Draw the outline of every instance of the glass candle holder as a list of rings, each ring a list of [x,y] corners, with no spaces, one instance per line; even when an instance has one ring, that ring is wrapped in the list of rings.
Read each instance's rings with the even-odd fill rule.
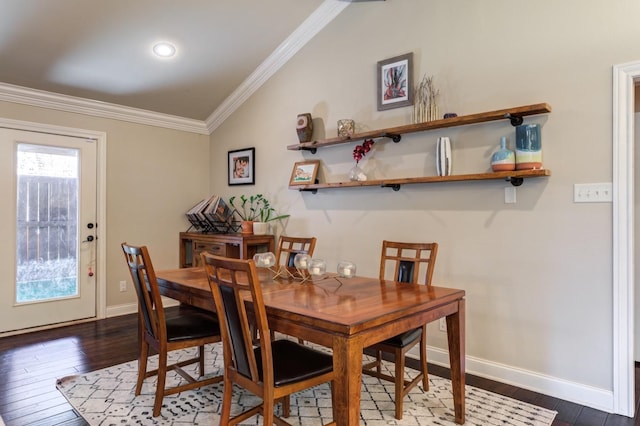
[[[305,253],[297,253],[294,258],[294,266],[299,270],[304,270],[308,269],[311,261],[311,256]]]
[[[340,261],[338,264],[337,268],[337,272],[340,277],[348,278],[355,277],[356,271],[356,264],[350,261]]]
[[[314,276],[320,276],[326,273],[326,262],[322,259],[311,259],[311,261],[308,268],[309,273]]]
[[[258,253],[253,256],[253,259],[257,267],[267,268],[271,268],[275,263],[275,255],[271,252],[266,252],[262,253]]]

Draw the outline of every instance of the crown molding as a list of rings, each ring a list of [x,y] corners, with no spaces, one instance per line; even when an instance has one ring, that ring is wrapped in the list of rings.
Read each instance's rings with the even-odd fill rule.
[[[336,0],[325,0],[308,18],[277,47],[272,54],[268,57],[239,85],[205,121],[207,128],[210,134],[217,128],[273,75],[292,57],[318,33],[347,7],[350,3]]]
[[[0,82],[0,100],[15,103],[99,117],[148,125],[200,134],[209,135],[205,122],[198,120],[191,119],[108,103],[33,89]]]

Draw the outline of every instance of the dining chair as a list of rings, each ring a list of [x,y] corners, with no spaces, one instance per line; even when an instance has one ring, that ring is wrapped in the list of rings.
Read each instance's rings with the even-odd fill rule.
[[[421,327],[413,329],[366,348],[375,351],[376,360],[363,366],[363,373],[372,376],[395,383],[395,416],[398,420],[402,419],[403,405],[403,400],[410,390],[422,380],[424,390],[428,392],[429,388],[426,353],[426,333],[427,329],[426,324]],[[421,276],[425,277],[424,284],[430,287],[438,248],[438,243],[415,243],[393,242],[384,240],[382,244],[379,279],[391,279],[398,282],[418,284]],[[405,354],[416,345],[419,345],[419,360],[420,372],[413,380],[405,380],[404,375],[405,365]],[[382,352],[394,354],[395,367],[394,376],[382,372]]]
[[[139,368],[135,392],[136,396],[140,394],[144,380],[155,375],[157,379],[153,412],[154,418],[160,414],[164,396],[222,381],[222,376],[204,378],[204,344],[221,342],[220,327],[215,314],[193,307],[181,306],[178,314],[166,316],[154,269],[146,246],[135,246],[121,243],[124,254],[137,295],[140,333],[140,345],[138,363]],[[198,347],[197,356],[168,365],[168,352],[191,347]],[[174,369],[184,380],[178,386],[166,387],[166,373]],[[158,353],[158,369],[146,371],[150,347]],[[181,368],[198,362],[198,380]]]
[[[224,387],[221,414],[221,425],[234,425],[261,413],[264,425],[290,425],[284,420],[274,414],[275,403],[282,403],[282,417],[290,417],[290,394],[330,381],[333,402],[333,359],[331,355],[286,339],[272,340],[262,338],[256,346],[252,340],[251,323],[255,322],[261,336],[271,335],[262,292],[254,261],[220,257],[205,252],[201,254],[221,326],[224,364]],[[262,399],[262,403],[231,418],[231,407],[234,385],[240,386]]]
[[[289,268],[294,268],[294,263],[295,255],[299,253],[304,253],[312,257],[316,243],[316,237],[298,237],[280,236],[276,253],[275,255],[276,259],[276,265],[278,268],[282,266]]]

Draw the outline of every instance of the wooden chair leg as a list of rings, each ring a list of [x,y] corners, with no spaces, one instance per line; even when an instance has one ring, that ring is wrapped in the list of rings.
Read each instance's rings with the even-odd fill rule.
[[[141,392],[143,383],[146,376],[148,355],[149,346],[147,342],[142,342],[140,349],[140,355],[138,361],[138,377],[136,385],[135,394],[137,397]]]
[[[274,424],[274,408],[275,402],[274,404],[273,394],[268,396],[263,394],[263,404],[262,408],[263,420],[263,425],[268,425],[270,426]]]
[[[158,355],[158,364],[157,381],[155,398],[153,412],[153,416],[157,417],[160,413],[162,405],[165,387],[166,380],[167,364],[167,355],[166,351],[161,351]]]
[[[291,396],[289,395],[285,396],[282,400],[282,409],[283,413],[282,417],[286,418],[290,417],[290,408],[291,404],[290,400]]]
[[[233,383],[225,377],[223,380],[223,397],[221,413],[220,414],[221,426],[227,426],[229,423],[231,408],[233,392]]]
[[[420,367],[422,375],[423,388],[424,392],[429,390],[428,369],[427,363],[426,346],[426,339],[423,339],[420,343]]]
[[[204,349],[204,345],[200,345],[198,349],[199,353],[199,377],[200,377],[204,376],[205,372],[204,359],[205,354]]]

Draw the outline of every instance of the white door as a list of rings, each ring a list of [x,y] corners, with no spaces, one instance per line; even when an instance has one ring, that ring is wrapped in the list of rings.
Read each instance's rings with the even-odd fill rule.
[[[97,235],[96,212],[96,196],[97,144],[95,140],[27,131],[0,128],[0,196],[3,206],[0,210],[0,321],[0,332],[11,331],[87,318],[96,317],[96,241]]]

